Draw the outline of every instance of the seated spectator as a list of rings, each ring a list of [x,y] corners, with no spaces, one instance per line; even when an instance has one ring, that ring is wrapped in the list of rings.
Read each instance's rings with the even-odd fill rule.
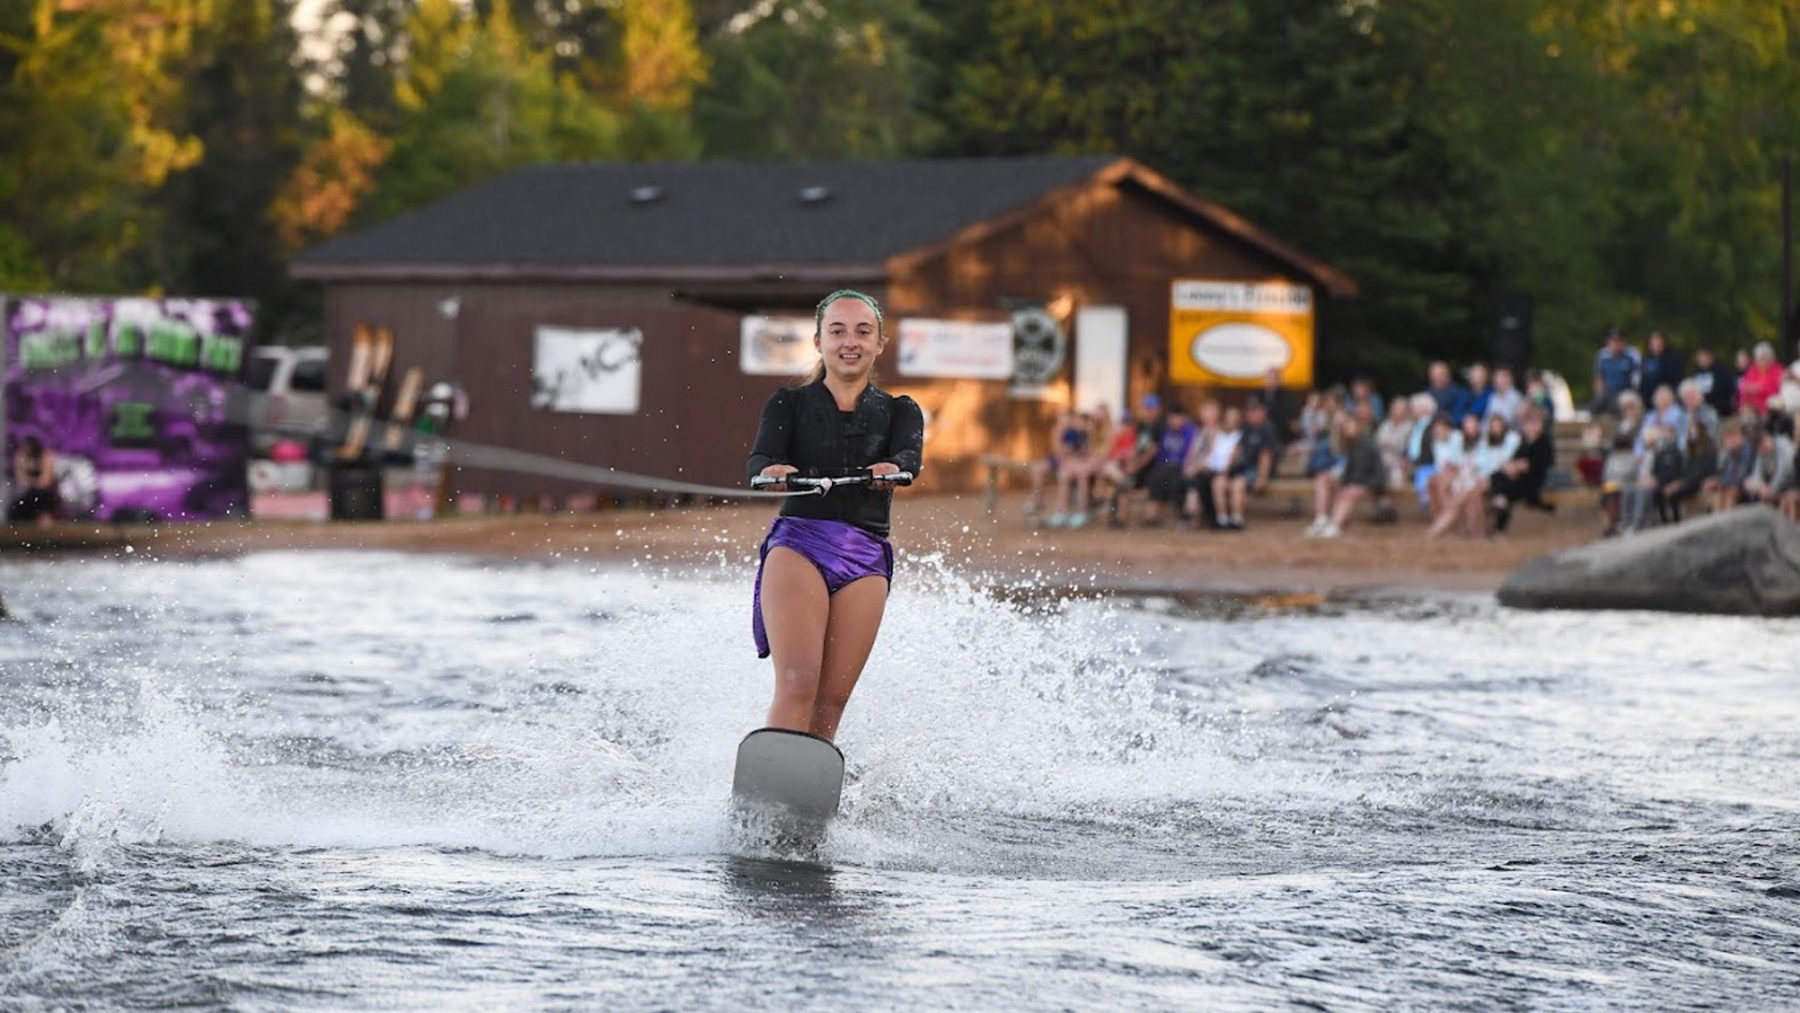
[[[1514,455],[1518,446],[1518,436],[1498,417],[1490,418],[1485,428],[1473,413],[1465,417],[1461,430],[1464,452],[1453,475],[1446,481],[1443,505],[1428,532],[1429,537],[1438,537],[1459,524],[1470,536],[1486,533],[1485,505],[1492,479]]]
[[[1609,441],[1604,425],[1595,424],[1583,427],[1581,439],[1581,448],[1576,461],[1577,475],[1584,484],[1592,486],[1601,486],[1603,481],[1603,469]]]
[[[1055,510],[1044,523],[1050,527],[1083,527],[1087,522],[1087,496],[1100,462],[1094,460],[1094,421],[1080,412],[1066,412],[1057,434],[1051,469],[1057,478],[1057,497],[1053,503]]]
[[[1800,441],[1796,441],[1796,450],[1789,460],[1789,481],[1779,492],[1778,506],[1782,513],[1789,521],[1800,523]]]
[[[1301,433],[1307,449],[1305,472],[1308,479],[1312,479],[1322,472],[1336,470],[1340,463],[1336,442],[1338,417],[1340,413],[1340,402],[1332,392],[1312,392],[1300,414]]]
[[[1739,405],[1759,416],[1767,414],[1769,400],[1780,391],[1783,371],[1770,344],[1766,342],[1758,342],[1751,354],[1751,361],[1740,377],[1738,383]]]
[[[1434,442],[1445,434],[1433,434],[1435,422],[1441,418],[1446,429],[1449,425],[1448,416],[1437,413],[1436,401],[1428,392],[1422,392],[1410,398],[1411,420],[1406,453],[1408,467],[1422,518],[1430,518],[1432,511],[1429,483],[1436,470],[1433,454]]]
[[[1646,417],[1646,422],[1670,434],[1678,436],[1685,432],[1685,413],[1677,402],[1675,392],[1671,387],[1665,385],[1656,389],[1651,400],[1651,407]]]
[[[1720,416],[1712,404],[1706,402],[1701,383],[1695,377],[1689,377],[1681,382],[1676,392],[1685,420],[1698,420],[1713,446],[1717,446],[1719,435]],[[1684,422],[1681,432],[1681,438],[1684,448],[1693,429]]]
[[[1056,490],[1050,506],[1052,511],[1045,522],[1048,527],[1061,527],[1079,512],[1085,522],[1088,481],[1091,477],[1088,462],[1088,454],[1091,437],[1090,422],[1086,416],[1073,410],[1066,410],[1058,414],[1053,427],[1050,453],[1041,461],[1033,462],[1033,496],[1028,511],[1034,517],[1044,509],[1044,486],[1054,480]]]
[[[55,519],[61,504],[55,456],[36,435],[25,436],[13,458],[13,485],[16,495],[8,506],[6,518],[10,524],[33,523],[48,527]]]
[[[1681,451],[1681,471],[1679,479],[1664,486],[1663,497],[1665,508],[1664,521],[1677,524],[1682,518],[1687,503],[1700,495],[1706,485],[1717,473],[1719,464],[1716,444],[1703,416],[1697,412],[1688,416],[1688,430],[1679,442]],[[1712,407],[1702,402],[1700,406],[1710,411]]]
[[[1115,433],[1100,475],[1112,489],[1108,498],[1108,524],[1112,527],[1123,527],[1129,514],[1132,500],[1147,493],[1147,481],[1159,449],[1162,420],[1160,399],[1155,394],[1146,394],[1141,399],[1133,416],[1125,420]]]
[[[1635,483],[1640,472],[1640,455],[1635,449],[1635,436],[1622,432],[1615,432],[1602,472],[1602,494],[1600,503],[1604,521],[1603,536],[1607,538],[1619,532],[1624,491]]]
[[[1642,453],[1641,431],[1645,423],[1645,411],[1643,403],[1635,391],[1628,390],[1619,393],[1615,401],[1617,412],[1617,421],[1614,427],[1614,435],[1627,435],[1632,439],[1634,453]]]
[[[1398,397],[1392,404],[1386,419],[1381,423],[1375,434],[1376,445],[1381,454],[1388,475],[1387,488],[1402,489],[1410,484],[1410,462],[1408,456],[1408,446],[1413,424],[1409,401]]]
[[[1336,538],[1348,523],[1357,503],[1380,493],[1385,486],[1385,469],[1372,437],[1365,432],[1355,415],[1345,413],[1338,426],[1343,459],[1341,472],[1328,470],[1315,475],[1315,521],[1305,532],[1308,537]]]
[[[1209,398],[1201,404],[1197,419],[1197,436],[1189,445],[1188,453],[1182,464],[1182,471],[1185,491],[1179,521],[1184,528],[1213,522],[1216,514],[1212,491],[1213,470],[1209,465],[1209,457],[1213,445],[1222,432],[1220,403]]]
[[[1509,427],[1517,427],[1520,408],[1526,404],[1526,396],[1517,389],[1512,371],[1504,366],[1495,370],[1493,376],[1493,391],[1489,398],[1485,417],[1497,416],[1503,419]],[[1544,400],[1548,403],[1548,394],[1546,389]]]
[[[1206,497],[1212,510],[1210,518],[1206,519],[1213,528],[1224,530],[1234,530],[1241,526],[1241,515],[1234,526],[1232,509],[1228,502],[1231,473],[1237,461],[1239,448],[1243,435],[1243,414],[1236,406],[1225,410],[1222,421],[1207,449],[1203,469],[1208,481]],[[1241,496],[1236,510],[1241,514]]]
[[[1660,426],[1650,425],[1643,430],[1643,439],[1646,449],[1639,457],[1637,475],[1621,490],[1621,515],[1618,527],[1619,533],[1635,533],[1646,527],[1653,507],[1660,518],[1664,513],[1663,489],[1678,484],[1681,478],[1682,464],[1676,433]]]
[[[1267,411],[1260,401],[1251,400],[1244,410],[1244,422],[1222,501],[1215,497],[1215,503],[1222,512],[1221,525],[1223,529],[1241,531],[1245,528],[1244,516],[1246,493],[1264,493],[1273,474],[1280,445],[1274,425],[1267,417]]]
[[[1779,505],[1781,496],[1794,483],[1794,443],[1790,438],[1765,428],[1760,433],[1756,445],[1756,457],[1743,485],[1743,494],[1746,501]]]
[[[1492,532],[1503,536],[1509,525],[1513,508],[1522,503],[1546,511],[1553,511],[1555,506],[1542,500],[1542,492],[1555,459],[1554,441],[1546,424],[1546,415],[1527,405],[1522,411],[1520,418],[1521,427],[1519,444],[1512,457],[1488,480],[1493,511]]]
[[[1722,423],[1718,471],[1703,485],[1703,491],[1711,495],[1713,512],[1733,509],[1743,498],[1744,484],[1755,464],[1756,449],[1740,420],[1733,419]]]
[[[1447,415],[1440,414],[1434,418],[1431,431],[1434,470],[1427,484],[1428,503],[1430,510],[1430,519],[1435,522],[1445,509],[1463,471],[1472,463],[1473,441],[1479,435],[1478,431],[1466,437],[1461,428],[1452,423]],[[1465,424],[1474,430],[1478,430],[1471,418],[1465,416]]]
[[[1168,408],[1167,418],[1157,444],[1156,454],[1146,475],[1146,487],[1149,494],[1145,506],[1144,524],[1154,526],[1162,523],[1164,508],[1178,512],[1182,507],[1187,488],[1187,480],[1183,472],[1183,465],[1199,435],[1198,427],[1179,405],[1171,403]]]

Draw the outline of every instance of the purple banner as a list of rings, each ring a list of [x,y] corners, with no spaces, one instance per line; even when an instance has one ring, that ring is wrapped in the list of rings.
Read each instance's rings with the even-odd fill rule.
[[[203,520],[247,515],[247,392],[244,381],[253,316],[246,301],[183,299],[8,298],[4,304],[6,449],[8,466],[26,438],[35,435],[55,457],[62,499],[59,514],[68,519],[123,520]]]

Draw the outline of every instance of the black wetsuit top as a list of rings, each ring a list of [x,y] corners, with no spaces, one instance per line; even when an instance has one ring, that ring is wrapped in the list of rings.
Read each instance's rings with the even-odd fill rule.
[[[804,386],[777,390],[766,403],[747,465],[748,477],[755,477],[771,464],[792,464],[804,477],[837,477],[886,461],[917,477],[922,465],[923,414],[911,397],[890,395],[872,386],[865,389],[853,413],[840,413],[834,397],[821,380]],[[791,497],[784,501],[782,516],[845,521],[882,538],[888,535],[892,492],[859,485],[834,488],[825,495]]]

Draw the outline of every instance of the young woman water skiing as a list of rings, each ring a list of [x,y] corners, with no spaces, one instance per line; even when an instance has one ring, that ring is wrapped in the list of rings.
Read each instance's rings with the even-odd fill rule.
[[[893,571],[893,554],[888,539],[893,483],[879,481],[880,476],[920,473],[923,435],[923,414],[911,398],[886,394],[874,386],[876,360],[887,343],[880,307],[873,298],[849,289],[826,295],[815,311],[815,343],[822,360],[806,383],[777,391],[766,403],[747,467],[751,479],[832,478],[863,474],[874,481],[830,487],[823,495],[789,497],[763,544],[753,600],[753,630],[759,657],[772,657],[776,684],[766,724],[832,739],[877,636]],[[765,488],[786,489],[782,482]]]

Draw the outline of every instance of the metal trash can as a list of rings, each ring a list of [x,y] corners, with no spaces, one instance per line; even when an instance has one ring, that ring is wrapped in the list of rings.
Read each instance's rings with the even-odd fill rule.
[[[379,464],[337,463],[329,468],[328,488],[329,516],[334,521],[384,520],[383,471]]]

